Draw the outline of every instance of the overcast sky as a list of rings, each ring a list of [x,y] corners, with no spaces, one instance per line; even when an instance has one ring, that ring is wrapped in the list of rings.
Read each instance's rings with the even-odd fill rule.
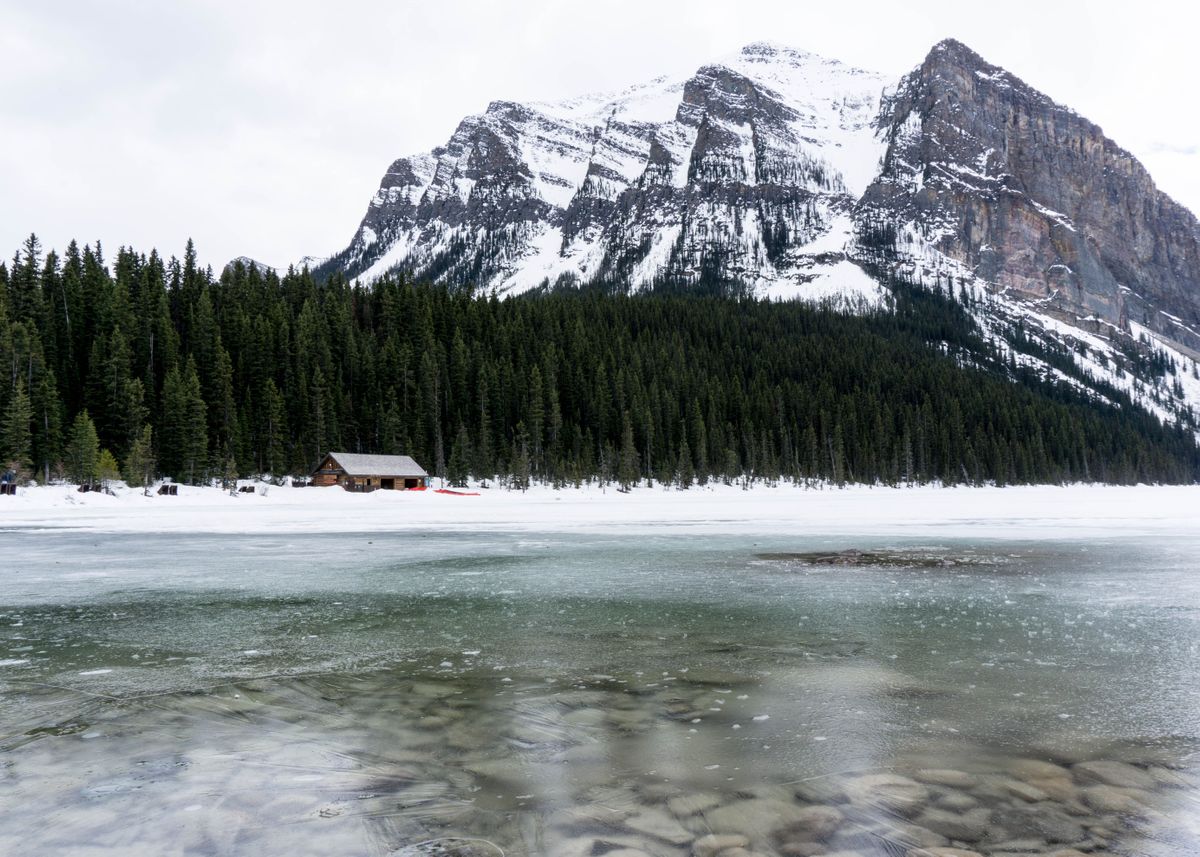
[[[623,86],[663,74],[689,71],[750,41],[769,39],[898,76],[919,63],[932,44],[951,35],[1094,121],[1144,162],[1164,190],[1200,212],[1200,113],[1197,109],[1197,15],[1184,0],[1110,3],[1014,0],[990,3],[840,0],[594,0],[440,0],[433,2],[129,0],[0,0],[0,253],[9,257],[31,230],[49,247],[101,239],[111,254],[121,244],[179,255],[188,236],[194,237],[202,261],[218,267],[239,254],[282,266],[305,255],[326,255],[347,245],[387,165],[396,157],[443,144],[463,115],[482,110],[491,99],[550,99]]]

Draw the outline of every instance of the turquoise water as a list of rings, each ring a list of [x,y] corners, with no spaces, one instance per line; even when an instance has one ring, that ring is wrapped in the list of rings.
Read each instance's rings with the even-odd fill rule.
[[[1200,853],[1200,585],[1195,538],[1126,543],[844,540],[693,536],[644,537],[430,533],[297,536],[115,536],[59,532],[4,534],[9,562],[0,573],[0,807],[0,854],[607,854],[625,850],[661,856],[832,853],[870,857],[944,846],[989,855],[1061,851],[1138,855]],[[875,552],[871,563],[828,564],[800,554],[854,548]]]

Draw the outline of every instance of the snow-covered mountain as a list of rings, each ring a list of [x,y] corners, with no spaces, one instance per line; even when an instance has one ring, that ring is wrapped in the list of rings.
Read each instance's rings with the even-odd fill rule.
[[[985,330],[1001,342],[1014,328],[1064,347],[1083,374],[1116,385],[1165,416],[1200,405],[1200,225],[1193,214],[1156,189],[1146,170],[1093,124],[950,39],[935,46],[921,66],[899,81],[788,47],[758,42],[686,76],[661,78],[620,92],[551,103],[492,102],[484,113],[463,119],[445,146],[392,163],[349,246],[320,269],[370,281],[392,270],[507,294],[562,284],[597,284],[626,289],[734,284],[772,298],[830,299],[862,307],[887,302],[886,274],[969,295]],[[1172,372],[1147,375],[1137,355],[1163,352]]]
[[[464,118],[445,147],[392,163],[351,245],[333,261],[349,275],[370,279],[396,267],[434,278],[470,282],[502,292],[521,292],[545,283],[607,281],[642,288],[665,276],[686,282],[716,272],[779,295],[832,293],[827,277],[835,275],[872,296],[879,289],[857,269],[834,261],[850,234],[852,207],[876,174],[885,147],[874,127],[886,78],[807,53],[758,42],[689,76],[661,78],[621,92],[552,103],[493,102],[483,114]]]

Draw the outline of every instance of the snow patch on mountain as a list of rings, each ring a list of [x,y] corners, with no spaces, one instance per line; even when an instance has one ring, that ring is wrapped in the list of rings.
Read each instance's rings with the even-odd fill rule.
[[[395,162],[389,169],[352,244],[337,261],[347,274],[368,282],[396,269],[442,277],[458,273],[491,292],[516,293],[565,278],[584,283],[598,276],[626,278],[632,288],[644,288],[662,278],[697,279],[715,268],[753,284],[761,292],[784,293],[814,282],[812,257],[784,251],[786,244],[808,244],[836,225],[823,219],[838,203],[848,207],[874,177],[885,145],[872,128],[886,79],[810,53],[768,43],[754,43],[691,74],[664,77],[622,90],[551,102],[493,102],[483,114],[465,118],[444,147]],[[840,222],[832,241],[844,241]]]

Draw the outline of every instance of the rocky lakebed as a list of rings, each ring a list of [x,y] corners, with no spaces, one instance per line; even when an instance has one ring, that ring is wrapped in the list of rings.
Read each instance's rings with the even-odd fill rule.
[[[40,541],[0,612],[0,853],[28,855],[285,855],[289,857],[536,857],[1186,857],[1200,853],[1200,603],[1193,541],[1120,545],[917,541],[796,544],[792,537],[718,539],[475,535],[147,538],[120,546],[147,558],[136,567],[105,551],[105,536],[61,533],[53,546]],[[318,548],[334,558],[317,570],[309,559]]]

